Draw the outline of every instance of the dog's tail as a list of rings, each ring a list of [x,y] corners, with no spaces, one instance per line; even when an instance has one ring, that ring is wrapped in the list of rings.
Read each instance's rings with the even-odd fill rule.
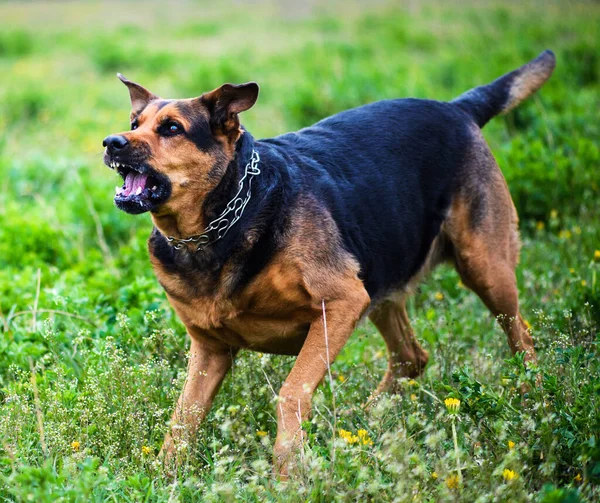
[[[538,90],[550,77],[555,67],[556,62],[554,52],[546,50],[533,60],[521,67],[497,79],[490,84],[474,88],[466,92],[451,102],[470,115],[481,128],[494,116],[508,112],[514,108],[522,101]]]

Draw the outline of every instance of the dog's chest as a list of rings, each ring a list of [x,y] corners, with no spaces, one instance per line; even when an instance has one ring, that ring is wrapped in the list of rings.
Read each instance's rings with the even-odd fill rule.
[[[168,297],[171,304],[191,335],[215,337],[228,345],[272,353],[297,354],[303,343],[311,323],[320,313],[320,303],[311,297],[305,287],[301,267],[288,259],[274,260],[245,287],[233,295],[231,282],[235,271],[224,268],[217,281],[208,288],[202,282],[202,275],[195,279],[199,284],[194,285],[194,279],[176,271],[167,271],[160,261],[152,259],[154,270]]]

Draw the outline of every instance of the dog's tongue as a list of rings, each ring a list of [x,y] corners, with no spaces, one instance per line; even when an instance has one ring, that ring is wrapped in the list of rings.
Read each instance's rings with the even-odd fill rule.
[[[135,171],[130,171],[126,176],[125,182],[125,186],[124,195],[128,196],[132,194],[139,194],[144,190],[148,175],[147,173],[139,173]]]

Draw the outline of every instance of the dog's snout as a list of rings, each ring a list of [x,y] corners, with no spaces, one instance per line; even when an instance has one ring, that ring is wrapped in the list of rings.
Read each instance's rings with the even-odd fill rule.
[[[121,150],[127,146],[129,142],[124,136],[120,135],[110,135],[103,140],[103,146],[108,148],[109,150],[116,151]]]

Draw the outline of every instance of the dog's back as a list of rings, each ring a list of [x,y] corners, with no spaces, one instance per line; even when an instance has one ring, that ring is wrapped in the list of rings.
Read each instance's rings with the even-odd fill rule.
[[[383,101],[346,111],[324,120],[312,127],[264,142],[285,151],[288,161],[286,167],[302,187],[301,192],[312,194],[332,215],[348,251],[358,259],[367,291],[374,298],[408,281],[421,267],[446,215],[459,171],[472,135],[463,112],[450,104],[432,101],[405,99]]]
[[[509,110],[540,87],[550,75],[554,66],[554,55],[547,50],[534,61],[486,86],[473,89],[450,103],[429,100],[403,99],[381,101],[339,113],[305,129],[259,142],[278,151],[285,151],[286,168],[302,187],[301,192],[314,194],[314,199],[323,203],[334,218],[347,250],[358,259],[366,289],[373,299],[405,285],[423,266],[457,193],[471,190],[473,196],[492,174],[478,168],[473,159],[474,154],[483,157],[481,164],[491,155],[478,129],[495,115]]]

